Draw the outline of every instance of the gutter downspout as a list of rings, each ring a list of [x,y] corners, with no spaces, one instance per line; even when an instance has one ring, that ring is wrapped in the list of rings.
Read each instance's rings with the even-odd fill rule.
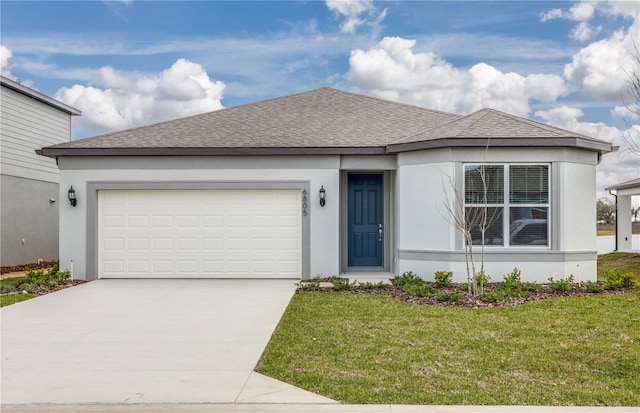
[[[618,204],[618,197],[609,190],[609,194],[613,196],[615,199],[616,212],[615,231],[615,247],[614,252],[618,252],[618,234],[619,229],[618,224],[619,226],[619,221],[617,216]]]

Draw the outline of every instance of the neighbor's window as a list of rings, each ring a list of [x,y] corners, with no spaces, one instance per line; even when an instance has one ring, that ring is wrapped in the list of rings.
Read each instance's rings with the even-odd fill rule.
[[[494,246],[549,246],[548,232],[549,224],[549,165],[529,165],[507,164],[503,165],[487,164],[478,165],[468,164],[464,166],[464,187],[466,220],[471,228],[472,244]]]

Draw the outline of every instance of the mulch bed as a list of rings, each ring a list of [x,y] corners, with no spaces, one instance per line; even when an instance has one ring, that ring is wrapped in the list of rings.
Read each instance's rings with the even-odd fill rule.
[[[359,286],[353,286],[348,289],[337,291],[332,287],[322,287],[317,290],[305,290],[298,288],[296,293],[305,294],[340,292],[345,294],[364,295],[379,295],[386,296],[417,305],[427,305],[447,307],[487,308],[505,306],[513,306],[551,298],[566,297],[589,296],[602,294],[609,295],[633,292],[640,294],[640,289],[628,288],[613,290],[605,290],[599,293],[591,293],[586,291],[585,283],[575,283],[570,291],[562,293],[558,293],[552,290],[551,286],[547,284],[540,284],[538,292],[528,292],[525,297],[513,297],[508,300],[491,303],[483,302],[480,298],[467,295],[457,301],[438,301],[435,295],[424,297],[415,296],[407,293],[397,286],[389,285],[383,288],[363,288]],[[450,287],[437,289],[434,283],[427,283],[437,291],[452,293],[459,284],[454,284]],[[499,287],[499,283],[489,283],[485,285],[485,292],[494,291]]]
[[[0,275],[2,274],[32,270],[36,270],[47,269],[52,268],[56,261],[42,261],[39,263],[34,263],[22,265],[10,266],[4,266],[0,267]]]

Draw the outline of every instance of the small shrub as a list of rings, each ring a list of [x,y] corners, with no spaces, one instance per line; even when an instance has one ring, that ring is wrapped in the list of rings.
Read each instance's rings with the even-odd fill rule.
[[[332,283],[335,290],[346,290],[350,288],[351,286],[355,285],[356,281],[352,282],[354,283],[349,283],[349,281],[347,280],[341,280],[336,277],[337,278],[331,278],[330,282]]]
[[[389,285],[384,282],[381,281],[376,283],[370,282],[365,282],[359,283],[359,286],[364,289],[383,289],[388,287]]]
[[[437,271],[434,273],[435,281],[435,285],[439,288],[445,288],[451,286],[453,276],[453,272],[449,271]]]
[[[575,278],[571,275],[564,279],[553,280],[553,277],[548,278],[552,289],[558,293],[562,293],[570,291]]]
[[[524,291],[531,292],[536,292],[540,290],[540,286],[534,281],[535,282],[527,282],[523,284],[522,283],[522,288]]]
[[[484,292],[480,294],[480,298],[483,302],[490,303],[495,303],[499,301],[504,301],[508,300],[513,297],[512,293],[508,290],[504,289],[499,289],[492,291]]]
[[[314,291],[319,290],[320,286],[320,282],[318,281],[311,281],[309,282],[302,282],[296,283],[297,287],[299,288],[303,291]]]
[[[487,274],[483,271],[479,271],[475,276],[475,281],[477,285],[482,286],[486,285],[490,280],[491,279],[490,275]]]
[[[586,283],[586,291],[590,293],[599,293],[603,292],[604,288],[603,286],[596,282],[588,281]]]
[[[503,276],[503,280],[500,287],[507,289],[516,291],[520,289],[522,285],[521,276],[521,271],[515,268],[512,272],[508,274]]]
[[[421,297],[425,297],[429,296],[434,293],[434,289],[426,283],[422,282],[421,284],[406,284],[402,286],[402,290],[408,294]]]
[[[13,292],[15,292],[17,288],[17,286],[9,283],[5,283],[3,282],[0,286],[0,294],[7,294]]]
[[[459,292],[465,294],[468,292],[469,288],[468,284],[458,284],[454,289],[455,292]]]
[[[415,274],[411,271],[409,271],[404,273],[400,276],[395,277],[391,280],[393,285],[402,287],[406,285],[414,285],[425,284],[421,277]]]
[[[19,286],[18,289],[21,292],[25,292],[29,294],[34,294],[36,293],[41,289],[39,285],[35,283],[24,283]]]
[[[638,286],[638,282],[635,275],[631,272],[624,273],[614,270],[607,270],[605,273],[605,277],[604,288],[612,290],[623,288],[629,288]]]
[[[435,297],[437,301],[442,302],[456,302],[460,300],[464,295],[464,293],[460,292],[453,292],[439,291],[435,293]]]

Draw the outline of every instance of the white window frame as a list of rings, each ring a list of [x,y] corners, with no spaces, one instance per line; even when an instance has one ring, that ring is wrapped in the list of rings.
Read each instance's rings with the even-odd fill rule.
[[[502,208],[502,214],[503,245],[485,245],[484,248],[495,249],[543,249],[550,250],[552,246],[552,200],[551,163],[529,162],[521,162],[503,163],[497,162],[489,163],[465,162],[462,166],[462,199],[464,203],[463,207],[466,214],[466,209],[475,207]],[[511,166],[547,166],[547,202],[543,204],[533,204],[529,203],[525,204],[511,203],[510,198],[510,170]],[[466,201],[466,175],[465,171],[467,166],[503,166],[503,203],[490,203],[484,204],[472,203],[468,204]],[[511,245],[510,226],[510,209],[519,207],[542,208],[547,208],[547,245]],[[463,236],[463,248],[466,241]]]

